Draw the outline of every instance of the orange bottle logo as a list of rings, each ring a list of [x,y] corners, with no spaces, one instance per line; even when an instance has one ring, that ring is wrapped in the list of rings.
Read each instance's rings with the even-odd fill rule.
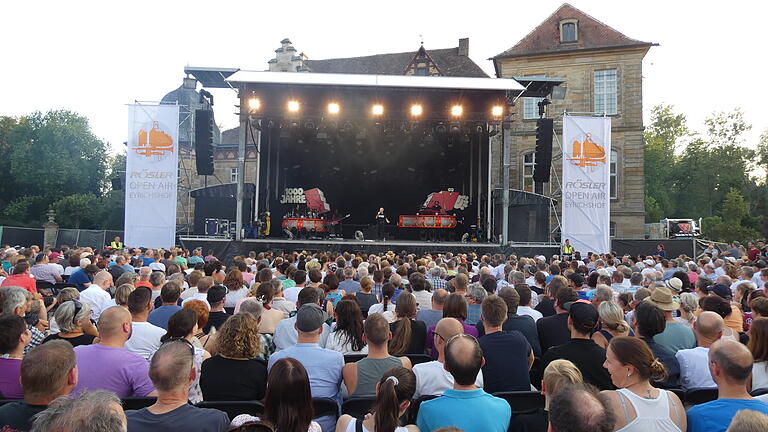
[[[574,157],[568,159],[572,164],[581,167],[595,166],[606,163],[606,153],[604,147],[594,142],[590,133],[587,133],[583,142],[576,140],[573,141],[572,146],[572,156]]]
[[[161,156],[169,153],[173,153],[174,149],[174,145],[172,137],[161,129],[158,122],[154,120],[152,128],[148,132],[143,129],[139,130],[138,135],[138,145],[133,149],[138,154],[146,157],[157,156]]]

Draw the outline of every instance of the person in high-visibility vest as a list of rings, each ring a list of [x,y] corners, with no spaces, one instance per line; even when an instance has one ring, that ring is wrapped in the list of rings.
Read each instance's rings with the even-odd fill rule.
[[[123,243],[119,240],[121,240],[119,236],[117,237],[115,237],[113,241],[110,243],[110,247],[113,249],[122,249],[123,247]]]
[[[562,246],[561,251],[562,249],[562,254],[564,259],[571,259],[574,253],[574,247],[570,244],[569,239],[566,239],[564,244]]]

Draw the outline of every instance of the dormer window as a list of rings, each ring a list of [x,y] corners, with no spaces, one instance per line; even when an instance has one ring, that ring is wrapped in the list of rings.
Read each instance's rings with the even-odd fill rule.
[[[577,42],[578,38],[578,29],[577,27],[578,21],[574,19],[569,19],[567,20],[562,20],[560,23],[560,35],[561,43]]]

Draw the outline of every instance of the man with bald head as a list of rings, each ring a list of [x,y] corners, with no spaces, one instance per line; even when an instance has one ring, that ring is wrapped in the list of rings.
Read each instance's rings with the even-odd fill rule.
[[[422,396],[429,395],[441,396],[445,390],[453,388],[454,384],[453,376],[444,368],[445,358],[445,351],[446,341],[456,335],[464,333],[464,329],[460,321],[454,318],[442,318],[437,324],[434,333],[434,345],[438,353],[438,359],[433,361],[419,364],[413,366],[413,371],[416,377],[416,389],[413,398],[416,399]],[[475,384],[478,387],[483,387],[483,376],[481,370],[476,377]]]
[[[613,432],[615,421],[613,412],[609,409],[610,405],[604,394],[598,394],[597,389],[589,384],[573,384],[563,387],[553,394],[550,402],[549,417],[549,431],[556,432],[576,431],[581,432]]]
[[[742,343],[729,339],[722,339],[713,343],[708,353],[709,370],[718,387],[718,400],[694,406],[688,410],[688,432],[725,432],[738,410],[746,409],[768,414],[768,404],[751,397],[747,390],[747,381],[751,375],[753,360],[752,354]]]
[[[131,337],[131,313],[118,305],[107,309],[103,312],[98,323],[98,328],[100,340],[99,344],[78,346],[74,349],[79,373],[79,380],[74,392],[76,394],[82,391],[107,390],[117,394],[119,398],[131,397],[154,396],[156,393],[148,375],[149,366],[146,360],[139,355],[128,352],[124,347],[126,341]]]
[[[95,274],[93,281],[85,290],[80,293],[80,301],[88,303],[91,307],[93,320],[98,320],[101,314],[111,303],[111,297],[108,291],[114,284],[112,275],[107,270],[102,270]]]
[[[477,340],[472,335],[458,334],[448,340],[444,349],[445,362],[444,367],[452,376],[454,380],[453,388],[445,390],[442,396],[422,403],[418,412],[417,425],[421,431],[430,431],[447,426],[454,426],[466,432],[506,432],[509,426],[511,414],[510,405],[503,399],[492,396],[474,385],[484,363],[482,352]]]
[[[194,365],[193,350],[188,342],[180,340],[165,343],[158,349],[152,358],[149,370],[149,376],[157,390],[158,396],[157,401],[149,407],[134,411],[127,411],[128,429],[132,432],[167,430],[191,430],[213,432],[223,432],[228,430],[230,421],[226,413],[215,409],[198,408],[188,403],[189,389],[198,374]]]
[[[706,311],[701,313],[694,325],[694,331],[698,346],[694,348],[681,350],[677,352],[675,356],[678,361],[680,367],[681,387],[685,390],[693,388],[712,388],[717,386],[710,373],[708,356],[711,345],[721,338],[725,326],[722,317],[711,311]]]

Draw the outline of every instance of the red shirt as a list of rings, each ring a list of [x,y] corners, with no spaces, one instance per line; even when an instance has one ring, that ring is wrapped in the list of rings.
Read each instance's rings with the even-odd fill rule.
[[[37,293],[36,280],[29,275],[25,273],[26,274],[15,275],[11,275],[6,278],[0,286],[6,287],[7,286],[14,286],[23,288],[27,290],[32,293]]]

